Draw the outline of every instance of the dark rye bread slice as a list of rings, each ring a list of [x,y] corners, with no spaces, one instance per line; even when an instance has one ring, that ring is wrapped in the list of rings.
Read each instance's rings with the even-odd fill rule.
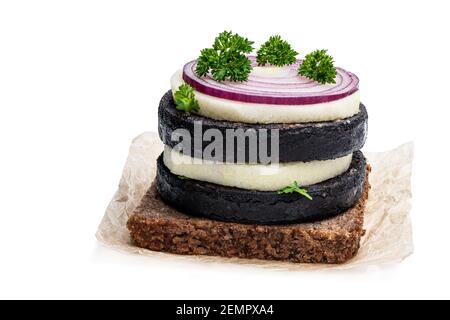
[[[172,141],[172,133],[178,129],[187,130],[191,137],[190,154],[195,157],[203,157],[208,159],[207,153],[202,153],[211,142],[202,140],[196,149],[194,142],[194,122],[202,122],[201,134],[210,129],[219,130],[223,138],[223,159],[214,159],[224,162],[225,158],[229,162],[244,162],[237,159],[237,155],[245,155],[245,162],[249,161],[250,140],[248,137],[243,148],[237,149],[236,143],[234,154],[229,156],[226,149],[227,139],[226,130],[233,130],[242,129],[250,135],[256,135],[257,145],[259,147],[259,139],[261,135],[267,143],[268,152],[261,152],[271,156],[271,130],[277,129],[279,136],[279,162],[323,160],[333,159],[347,155],[361,149],[365,142],[368,128],[368,115],[365,106],[360,103],[360,112],[353,116],[346,119],[312,123],[288,124],[250,124],[226,121],[220,121],[176,110],[171,90],[161,98],[158,112],[159,120],[159,135],[164,144],[173,147],[179,144],[178,140]],[[258,156],[258,162],[266,163]],[[239,136],[243,136],[243,133],[235,132]],[[267,137],[263,135],[267,132]]]
[[[360,239],[364,234],[363,226],[365,205],[370,187],[368,177],[371,166],[367,166],[364,190],[358,202],[344,213],[329,219],[313,223],[282,225],[256,225],[232,223],[193,217],[181,213],[172,207],[164,203],[157,193],[155,183],[149,190],[131,216],[128,221],[127,226],[130,231],[132,240],[137,246],[155,251],[159,251],[187,255],[203,255],[252,259],[275,260],[286,261],[298,263],[327,263],[332,264],[343,263],[355,256],[360,246]]]
[[[157,173],[156,184],[158,192],[162,199],[170,205],[189,215],[230,222],[257,224],[281,224],[310,222],[325,219],[341,213],[354,205],[359,199],[363,191],[365,178],[366,160],[361,151],[357,151],[353,155],[349,170],[333,178],[305,187],[313,200],[308,199],[296,193],[278,195],[277,191],[265,191],[249,190],[221,185],[192,179],[181,178],[170,171],[164,163],[161,155],[157,161]]]

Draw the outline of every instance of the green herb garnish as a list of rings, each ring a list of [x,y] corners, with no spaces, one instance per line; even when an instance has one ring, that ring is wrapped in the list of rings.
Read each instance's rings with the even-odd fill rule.
[[[181,180],[189,180],[191,179],[187,177],[182,175],[178,175],[178,178]]]
[[[324,50],[317,50],[313,52],[306,55],[304,61],[299,67],[299,74],[306,77],[316,81],[322,84],[329,83],[335,83],[335,78],[337,73],[334,65],[333,58],[327,54],[327,50],[323,49]]]
[[[284,40],[278,35],[274,35],[269,38],[269,40],[264,43],[257,52],[257,57],[256,57],[258,65],[261,66],[268,64],[275,66],[283,66],[293,64],[296,60],[297,52],[291,48],[291,46],[288,42]]]
[[[253,42],[229,31],[224,31],[215,38],[212,48],[203,49],[200,56],[197,61],[196,73],[199,77],[207,75],[210,71],[215,80],[220,81],[226,80],[237,81],[246,81],[251,71],[251,62],[246,55],[247,54],[253,51]]]
[[[302,195],[308,199],[311,200],[313,199],[308,193],[306,189],[300,188],[296,180],[294,183],[278,191],[278,194],[288,194],[296,192]]]
[[[198,101],[195,99],[195,95],[194,90],[190,85],[186,84],[183,84],[179,86],[178,91],[176,91],[174,95],[174,99],[176,104],[176,109],[187,112],[198,112],[200,108],[199,107]]]

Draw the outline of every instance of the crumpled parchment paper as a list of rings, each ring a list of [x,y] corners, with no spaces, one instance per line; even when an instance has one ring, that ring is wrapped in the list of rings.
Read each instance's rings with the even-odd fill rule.
[[[410,180],[412,168],[413,150],[413,143],[408,143],[390,151],[374,153],[364,153],[372,167],[372,172],[369,178],[372,188],[370,192],[365,215],[365,223],[366,235],[362,238],[360,251],[357,256],[347,263],[340,265],[326,265],[298,264],[286,262],[280,262],[201,256],[182,256],[156,252],[136,247],[132,245],[126,225],[128,218],[150,186],[156,174],[156,160],[162,151],[163,146],[156,133],[149,132],[141,135],[134,139],[131,145],[128,158],[123,171],[118,190],[109,204],[96,234],[97,240],[106,245],[130,253],[177,259],[194,259],[205,262],[239,263],[288,270],[347,269],[357,267],[399,262],[413,253],[412,229],[409,213],[411,206],[411,191]]]

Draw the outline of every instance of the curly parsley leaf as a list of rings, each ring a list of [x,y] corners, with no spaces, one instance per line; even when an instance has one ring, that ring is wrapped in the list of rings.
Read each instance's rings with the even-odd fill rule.
[[[274,35],[269,38],[269,40],[264,43],[257,52],[257,57],[256,57],[258,65],[261,66],[268,64],[275,66],[281,66],[290,65],[296,62],[296,57],[298,54],[291,46],[288,42],[284,40],[278,35]]]
[[[323,49],[314,51],[306,55],[304,61],[299,67],[299,74],[306,77],[316,81],[322,84],[331,83],[335,83],[335,78],[337,73],[334,65],[333,58],[327,54],[327,50]]]
[[[224,31],[216,37],[212,47],[201,50],[200,56],[197,60],[196,73],[199,77],[207,75],[210,71],[215,80],[220,81],[228,80],[233,81],[246,81],[251,70],[251,62],[246,55],[247,54],[253,51],[253,46],[254,42],[237,34],[234,34],[230,31]]]
[[[295,182],[288,186],[278,191],[278,194],[288,194],[293,193],[295,192],[300,194],[310,200],[314,199],[308,194],[308,193],[306,189],[300,188],[296,180]]]
[[[175,94],[174,93],[174,98],[176,105],[176,109],[187,112],[198,112],[200,108],[199,107],[198,101],[195,99],[195,95],[194,90],[190,85],[186,84],[181,84]]]

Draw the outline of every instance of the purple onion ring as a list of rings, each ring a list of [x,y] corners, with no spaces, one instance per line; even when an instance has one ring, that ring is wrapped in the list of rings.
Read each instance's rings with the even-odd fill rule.
[[[196,59],[186,64],[183,69],[183,80],[199,92],[219,98],[249,103],[280,105],[303,105],[323,103],[338,100],[346,97],[358,91],[359,80],[357,76],[341,68],[336,68],[337,74],[335,84],[321,84],[305,77],[298,75],[298,67],[303,61],[298,59],[297,62],[289,66],[289,73],[284,77],[278,77],[260,76],[252,72],[246,82],[217,81],[209,74],[203,77],[197,76],[195,72],[196,66]],[[249,57],[252,62],[253,67],[257,66],[254,55]]]

